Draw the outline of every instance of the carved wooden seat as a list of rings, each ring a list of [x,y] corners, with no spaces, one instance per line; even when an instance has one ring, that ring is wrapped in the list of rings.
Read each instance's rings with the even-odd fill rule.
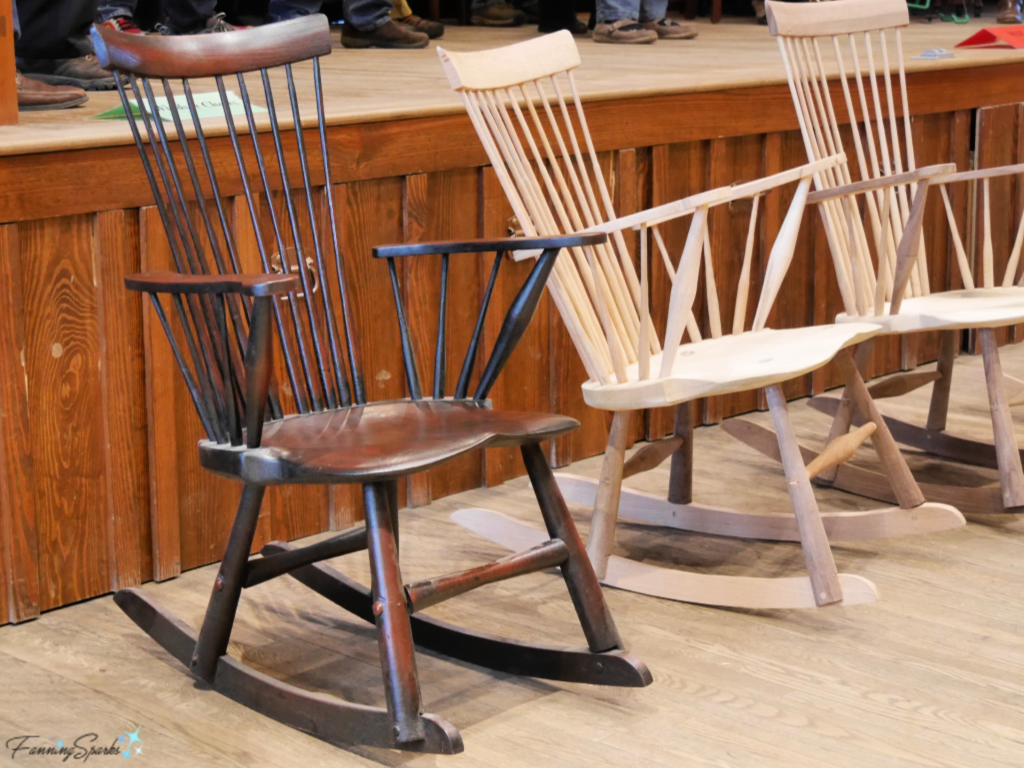
[[[242,496],[199,635],[164,610],[145,591],[118,591],[115,601],[151,637],[215,689],[264,714],[336,744],[363,744],[439,753],[462,751],[461,735],[448,721],[422,711],[413,644],[502,672],[597,684],[643,687],[652,681],[646,667],[626,651],[539,443],[579,426],[564,416],[492,411],[487,396],[537,309],[547,277],[561,249],[605,242],[602,234],[377,248],[373,252],[389,270],[396,308],[410,400],[367,403],[355,315],[340,252],[318,58],[331,52],[331,39],[325,16],[311,17],[221,36],[158,37],[120,34],[104,27],[92,34],[102,64],[115,71],[123,105],[144,107],[131,126],[178,271],[128,277],[125,285],[150,296],[207,436],[198,447],[204,467],[245,483]],[[410,584],[402,581],[398,549],[398,479],[489,445],[520,447],[549,535],[526,551],[481,566]],[[228,643],[241,591],[286,573],[376,627],[387,708],[362,706],[279,682],[229,656]],[[565,580],[587,642],[587,648],[562,648],[523,642],[466,630],[418,613],[424,609],[483,585],[557,566]],[[262,548],[262,557],[249,558],[266,487],[287,483],[362,484],[366,522],[301,549],[277,541]],[[435,253],[442,273],[432,397],[424,398],[396,259],[419,257]],[[464,361],[455,378],[447,371],[448,272],[452,254],[496,252],[490,278]],[[506,252],[522,249],[541,253],[503,320],[489,356],[483,356],[482,335],[494,286]],[[369,553],[372,588],[354,582],[320,561],[365,550]],[[220,119],[201,120],[193,80],[210,77],[220,97]],[[220,196],[225,184],[242,187],[245,203],[227,211]],[[229,157],[212,155],[209,142],[216,131],[230,142]],[[237,113],[232,113],[229,85],[238,88]],[[242,264],[260,264],[262,274],[245,274]],[[167,99],[162,123],[157,90]],[[309,77],[305,91],[295,83]]]
[[[582,388],[587,404],[615,412],[599,481],[560,473],[559,485],[569,499],[594,506],[587,551],[603,584],[677,600],[749,608],[804,607],[875,600],[874,585],[858,576],[838,574],[828,539],[899,535],[962,526],[965,520],[952,506],[926,504],[855,369],[848,348],[878,332],[871,320],[821,328],[768,330],[769,315],[791,262],[812,179],[841,165],[843,156],[815,158],[810,164],[755,181],[709,191],[631,215],[617,217],[572,74],[581,61],[571,34],[563,32],[490,51],[456,52],[437,49],[451,85],[458,92],[519,223],[528,236],[596,232],[609,234],[608,243],[566,250],[548,278],[551,294],[590,378]],[[692,403],[696,398],[763,387],[779,434],[774,443],[775,455],[782,458],[794,513],[792,518],[722,509],[692,502]],[[611,555],[621,500],[622,517],[647,524],[733,536],[800,541],[809,576],[774,579],[697,574]],[[857,379],[857,409],[870,424],[846,439],[829,443],[820,457],[802,457],[788,420],[781,384],[835,358],[848,381]],[[888,473],[882,484],[897,507],[860,513],[819,513],[808,478],[842,464],[869,437]],[[746,242],[735,255],[741,271],[733,294],[721,292],[715,276],[709,234],[712,218],[733,206],[750,212]],[[633,412],[658,405],[676,407],[676,429],[673,438],[646,446],[626,463],[624,457]],[[454,516],[465,526],[506,545],[535,543],[543,534],[485,510],[461,511]],[[761,275],[755,276],[759,202],[796,188]],[[669,500],[622,488],[622,480],[672,458]],[[679,261],[672,260],[659,225],[691,216]],[[667,305],[653,306],[652,275],[657,268],[671,289]],[[694,312],[702,282],[708,321],[702,326]],[[638,263],[625,241],[640,229]],[[760,283],[760,293],[752,316],[747,303]],[[730,313],[724,297],[736,297]]]
[[[1024,322],[1024,290],[1018,274],[1024,237],[1023,217],[1011,250],[1003,255],[1005,270],[997,283],[992,231],[991,180],[1024,172],[1024,165],[960,172],[952,165],[916,166],[901,31],[910,21],[904,0],[844,0],[830,3],[767,3],[768,26],[778,42],[809,161],[849,149],[849,162],[814,177],[816,190],[808,199],[819,204],[845,311],[836,318],[838,323],[871,321],[881,326],[881,336],[932,330],[941,332],[938,371],[904,373],[876,386],[876,396],[895,396],[932,383],[932,400],[925,427],[888,416],[886,420],[898,442],[945,458],[999,469],[1001,486],[968,487],[934,484],[923,487],[929,500],[953,503],[964,512],[1024,508],[1024,472],[1009,410],[994,329]],[[983,356],[995,443],[964,439],[945,432],[954,359],[964,329],[976,329]],[[947,219],[956,268],[965,289],[932,292],[922,228],[928,191],[938,187]],[[972,269],[953,214],[947,186],[954,183],[980,184],[979,258]],[[878,477],[865,472],[854,476],[830,472],[819,481],[877,499]],[[829,437],[843,435],[854,421],[847,400],[817,396],[811,405],[835,416]],[[871,359],[873,341],[860,347],[856,359],[863,371]],[[765,449],[772,444],[767,437],[746,430],[745,435]],[[735,423],[736,433],[747,428]]]

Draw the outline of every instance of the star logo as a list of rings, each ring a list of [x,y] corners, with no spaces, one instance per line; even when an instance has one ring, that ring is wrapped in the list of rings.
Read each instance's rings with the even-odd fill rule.
[[[143,742],[139,735],[141,728],[137,728],[136,731],[131,733],[127,732],[117,740],[122,743],[127,742],[122,753],[122,760],[129,759],[133,759],[137,756],[142,754],[142,746]],[[139,746],[134,747],[134,754],[132,745],[138,743]]]
[[[58,741],[57,744],[57,748],[59,749],[63,749],[63,741]]]

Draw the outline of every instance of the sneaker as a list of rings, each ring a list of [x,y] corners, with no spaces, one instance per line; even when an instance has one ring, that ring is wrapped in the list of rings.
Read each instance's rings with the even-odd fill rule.
[[[128,16],[118,16],[106,20],[99,25],[108,28],[118,32],[129,34],[143,34],[142,30],[136,25],[132,17]]]
[[[229,24],[225,19],[226,13],[217,13],[198,26],[188,29],[180,29],[168,23],[155,25],[154,29],[158,34],[166,36],[221,33],[239,30],[246,28]]]
[[[520,26],[526,22],[527,15],[507,2],[497,2],[473,11],[471,24],[479,26],[509,27]]]
[[[111,90],[116,87],[113,75],[98,64],[95,55],[91,55],[70,59],[45,60],[41,59],[36,60],[24,59],[19,60],[23,72],[31,78],[50,85],[61,86],[71,86],[90,91]]]
[[[412,29],[426,34],[429,39],[438,39],[444,36],[445,28],[442,23],[421,18],[414,14],[396,20],[398,23],[406,25]]]
[[[66,85],[56,86],[23,76],[21,72],[16,71],[16,87],[19,111],[36,111],[62,109],[78,106],[88,101],[88,96],[85,91],[80,88]]]
[[[686,40],[695,38],[698,33],[693,27],[680,24],[667,18],[663,18],[656,21],[646,22],[641,25],[646,29],[655,31],[659,39],[663,39]]]
[[[344,48],[355,48],[417,49],[426,47],[429,43],[429,38],[426,33],[416,30],[405,24],[398,23],[390,19],[383,25],[375,29],[367,31],[359,30],[349,23],[343,24],[341,41]]]
[[[621,19],[611,22],[598,23],[595,28],[593,38],[595,42],[622,44],[648,44],[656,42],[659,36],[657,31],[650,29],[631,19]]]

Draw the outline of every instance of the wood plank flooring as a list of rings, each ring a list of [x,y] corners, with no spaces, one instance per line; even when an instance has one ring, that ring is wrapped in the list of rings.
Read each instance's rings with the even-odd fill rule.
[[[701,19],[695,21],[701,33],[696,40],[677,43],[666,42],[638,48],[597,44],[589,39],[578,39],[583,64],[578,73],[579,90],[586,100],[658,95],[785,84],[787,80],[775,42],[766,29],[748,19],[731,19],[714,26]],[[329,125],[463,113],[461,103],[448,85],[434,49],[439,45],[452,50],[475,50],[509,44],[534,37],[537,28],[499,29],[467,28],[450,25],[443,39],[417,51],[346,50],[339,47],[323,63],[325,99]],[[116,92],[90,93],[90,102],[82,108],[50,112],[21,113],[20,125],[0,127],[0,155],[20,154],[130,144],[132,140],[126,121],[93,120],[94,116],[120,103]],[[959,42],[995,20],[990,8],[982,19],[972,19],[969,25],[912,23],[904,33],[907,71],[942,70],[1022,61],[1022,52],[1006,49],[957,51],[954,60],[924,61],[912,58],[927,48],[952,48]],[[304,115],[313,113],[312,86],[304,90],[299,76]],[[193,86],[197,94],[215,90],[212,82],[200,81]],[[290,116],[282,114],[282,125],[289,125]]]
[[[103,743],[139,727],[147,763],[158,766],[485,766],[490,768],[599,766],[733,766],[803,768],[1019,767],[1024,754],[1024,518],[996,514],[970,517],[967,528],[918,537],[835,545],[839,568],[874,579],[882,598],[873,605],[799,612],[730,611],[678,604],[609,589],[607,596],[623,636],[654,673],[655,685],[643,690],[617,690],[509,677],[423,653],[417,657],[427,710],[446,716],[463,731],[467,752],[452,759],[365,749],[341,750],[262,718],[196,683],[105,597],[52,612],[33,622],[0,628],[0,746],[13,736],[33,734],[53,742],[95,732]],[[230,652],[274,677],[369,704],[384,704],[372,630],[289,579],[279,579],[245,593]],[[541,524],[524,479],[499,488],[467,492],[403,514],[403,565],[407,581],[475,564],[502,554],[499,548],[464,531],[448,519],[452,510],[480,505]],[[575,645],[583,641],[562,582],[550,571],[488,587],[432,610],[432,614],[488,631]],[[801,573],[802,559],[797,545],[741,542],[660,530],[622,527],[617,553],[704,570],[769,576]],[[714,427],[696,429],[696,497],[702,501],[786,513],[785,485],[778,467]],[[980,358],[959,358],[954,379],[950,430],[962,434],[989,435]],[[194,627],[199,625],[214,572],[214,565],[144,588]],[[922,476],[971,483],[995,482],[995,471],[969,469],[911,454],[909,461]],[[799,400],[790,406],[800,440],[819,446],[829,421]],[[889,412],[924,417],[928,388],[884,406]],[[842,493],[817,491],[823,508],[869,508],[874,504]],[[626,484],[661,494],[667,487],[667,469],[628,479]],[[367,558],[359,553],[334,562],[342,571],[368,582]],[[1024,347],[1003,348],[1006,373],[1024,376]],[[574,464],[570,471],[597,476],[600,457]],[[871,466],[874,455],[862,448],[854,462]],[[581,530],[586,530],[587,509],[573,508]],[[18,758],[27,765],[46,765],[54,758]],[[767,412],[746,417],[769,424]],[[1024,434],[1024,413],[1016,413],[1020,434]]]

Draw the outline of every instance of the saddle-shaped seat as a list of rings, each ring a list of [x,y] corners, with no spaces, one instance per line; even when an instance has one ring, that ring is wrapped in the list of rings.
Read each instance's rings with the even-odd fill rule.
[[[474,401],[406,401],[376,403],[285,417],[264,425],[260,449],[250,450],[205,440],[199,449],[203,467],[251,482],[375,482],[392,479],[428,469],[476,449],[492,447],[516,447],[551,439],[580,426],[573,418],[550,414],[497,411]]]

